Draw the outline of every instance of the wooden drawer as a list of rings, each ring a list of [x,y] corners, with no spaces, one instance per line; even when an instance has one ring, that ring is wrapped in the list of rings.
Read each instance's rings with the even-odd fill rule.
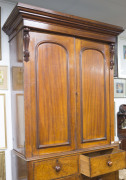
[[[78,173],[78,160],[77,156],[69,156],[67,157],[63,157],[55,159],[46,160],[40,161],[37,162],[37,161],[33,163],[34,173],[34,180],[47,180],[54,179],[67,176],[72,175]]]
[[[80,174],[66,177],[62,178],[58,178],[57,180],[119,180],[119,175],[117,170],[116,172],[114,172],[103,175],[91,178],[92,177],[88,177],[81,174],[80,176]]]
[[[80,173],[85,175],[89,177],[93,177],[108,173],[121,169],[125,168],[125,151],[117,149],[111,149],[107,150],[101,151],[89,153],[84,155],[80,155]]]

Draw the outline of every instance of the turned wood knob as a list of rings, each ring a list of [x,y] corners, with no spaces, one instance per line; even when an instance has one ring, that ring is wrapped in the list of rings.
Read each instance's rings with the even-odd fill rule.
[[[55,168],[56,172],[58,172],[62,169],[61,168],[58,164]]]
[[[113,163],[110,161],[108,161],[108,166],[110,166],[111,167]]]

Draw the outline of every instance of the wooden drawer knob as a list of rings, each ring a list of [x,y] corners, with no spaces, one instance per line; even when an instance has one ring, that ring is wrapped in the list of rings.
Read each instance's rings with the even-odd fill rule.
[[[57,165],[55,168],[56,172],[59,172],[61,169],[61,167]]]
[[[111,167],[113,163],[110,161],[108,161],[108,166],[110,166]]]

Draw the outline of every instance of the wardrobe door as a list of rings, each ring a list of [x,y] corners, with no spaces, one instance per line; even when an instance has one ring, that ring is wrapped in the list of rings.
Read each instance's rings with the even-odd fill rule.
[[[110,103],[110,64],[109,45],[95,42],[77,39],[76,40],[76,51],[77,85],[77,118],[78,128],[77,132],[78,146],[80,148],[85,148],[94,146],[98,146],[108,144],[110,144]]]
[[[30,43],[31,41],[30,49],[31,61],[31,66],[34,67],[35,72],[34,75],[32,70],[31,73],[31,80],[32,102],[31,100],[32,106],[32,123],[33,143],[33,155],[39,155],[45,153],[50,153],[66,151],[75,149],[74,135],[75,127],[75,75],[74,42],[74,38],[71,38],[63,36],[44,34],[45,33],[30,32]]]

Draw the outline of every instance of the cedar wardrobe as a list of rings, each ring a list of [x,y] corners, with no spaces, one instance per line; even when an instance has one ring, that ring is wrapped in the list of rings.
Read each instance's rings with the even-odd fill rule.
[[[125,168],[125,151],[118,149],[118,142],[114,142],[114,103],[113,78],[114,54],[116,38],[123,30],[121,27],[111,25],[91,20],[78,17],[24,4],[18,3],[3,26],[3,31],[9,36],[12,90],[12,110],[13,132],[13,150],[12,154],[13,180],[52,180],[56,179],[71,180],[118,180],[118,170]]]

